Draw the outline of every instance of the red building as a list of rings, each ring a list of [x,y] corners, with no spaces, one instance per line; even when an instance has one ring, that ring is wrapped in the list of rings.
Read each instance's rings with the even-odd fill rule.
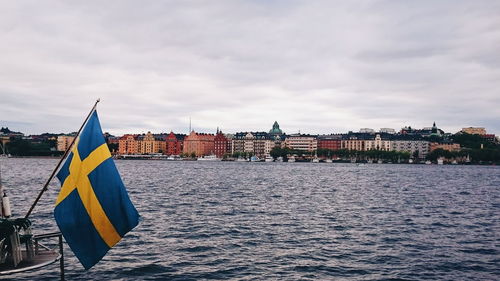
[[[230,141],[222,132],[218,130],[216,135],[214,139],[214,153],[217,157],[218,158],[223,158],[225,154],[230,152]]]
[[[197,157],[205,156],[214,154],[214,140],[215,136],[213,134],[199,133],[193,131],[184,138],[183,147],[183,153],[189,155],[193,154]]]
[[[164,154],[169,155],[181,155],[183,151],[183,144],[185,136],[184,134],[174,134],[173,132],[169,132],[171,133],[166,137],[165,141],[165,145]]]
[[[322,149],[339,150],[341,149],[341,144],[342,140],[341,139],[341,135],[321,135],[323,136],[318,136],[317,140],[318,144],[318,149]]]
[[[495,142],[496,138],[494,134],[483,134],[485,135],[480,135],[482,138],[489,142]]]

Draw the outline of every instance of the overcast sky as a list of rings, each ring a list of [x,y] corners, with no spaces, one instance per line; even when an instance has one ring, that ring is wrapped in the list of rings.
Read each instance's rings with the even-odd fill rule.
[[[418,128],[431,126],[433,121],[446,132],[455,132],[466,126],[485,126],[489,132],[500,134],[500,1],[275,1],[269,0],[235,1],[21,1],[2,1],[0,11],[0,125],[29,134],[70,132],[76,131],[97,98],[101,98],[98,111],[103,129],[117,135],[150,131],[187,133],[191,116],[193,130],[214,133],[219,126],[224,132],[268,131],[276,119],[286,133],[339,133],[366,127],[376,129],[387,127],[398,130],[406,125]]]

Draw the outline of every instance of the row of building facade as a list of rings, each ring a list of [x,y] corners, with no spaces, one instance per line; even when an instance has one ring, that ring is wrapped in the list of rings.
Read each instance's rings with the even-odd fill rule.
[[[436,127],[435,123],[430,127],[416,130],[409,127],[404,127],[397,133],[392,129],[384,128],[377,132],[371,129],[365,128],[355,133],[320,135],[294,134],[286,135],[280,128],[276,121],[269,132],[241,132],[234,134],[225,134],[218,130],[216,134],[199,133],[194,131],[187,135],[170,132],[169,134],[153,134],[149,132],[145,134],[127,134],[120,137],[108,137],[108,143],[116,143],[115,153],[119,155],[137,155],[152,154],[202,156],[215,155],[219,158],[238,153],[243,153],[260,157],[265,157],[270,155],[272,149],[277,146],[311,153],[319,149],[368,151],[374,150],[408,152],[417,157],[423,159],[432,151],[439,148],[451,151],[460,151],[460,145],[456,143],[442,142],[432,142],[430,136],[444,137],[444,132]],[[58,141],[58,149],[63,150],[70,144],[74,137],[70,136],[59,136]],[[464,128],[463,133],[483,134],[487,136],[484,128]]]
[[[110,141],[119,144],[115,154],[123,155],[146,154],[187,155],[199,157],[209,155],[215,155],[220,158],[238,153],[244,153],[261,157],[269,156],[272,149],[277,146],[308,152],[313,152],[319,149],[339,150],[343,149],[348,150],[366,151],[370,150],[397,151],[405,151],[413,154],[418,151],[418,158],[425,158],[430,151],[440,148],[452,151],[460,150],[460,145],[451,143],[433,143],[423,138],[428,136],[444,134],[435,125],[426,131],[416,131],[409,128],[404,128],[398,134],[388,131],[374,132],[361,130],[357,133],[322,135],[294,134],[286,135],[282,131],[276,121],[269,132],[242,132],[234,134],[224,134],[218,130],[216,134],[200,133],[193,131],[188,135],[171,133],[167,134],[155,134],[149,133],[139,135],[127,134],[118,138],[110,139]]]

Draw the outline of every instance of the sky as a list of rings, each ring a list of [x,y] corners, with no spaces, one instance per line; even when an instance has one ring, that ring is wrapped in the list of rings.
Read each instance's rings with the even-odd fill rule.
[[[126,133],[165,132],[188,133],[190,118],[193,130],[212,134],[219,128],[226,133],[246,131],[269,131],[276,120],[285,133],[330,134],[372,128],[430,127],[434,121],[444,131],[453,133],[470,126],[485,127],[489,133],[500,134],[500,1],[293,1],[265,0],[243,1],[2,1],[0,11],[0,126],[28,134],[76,132],[96,99],[100,97],[98,112],[103,130],[119,136]]]

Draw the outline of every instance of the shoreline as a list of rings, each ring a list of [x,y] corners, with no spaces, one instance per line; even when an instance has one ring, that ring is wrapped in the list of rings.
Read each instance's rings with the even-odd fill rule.
[[[449,163],[439,164],[434,163],[430,164],[420,163],[377,163],[357,162],[353,163],[349,161],[338,161],[330,163],[324,162],[315,163],[310,161],[283,162],[266,162],[262,161],[258,162],[253,162],[247,161],[253,163],[300,163],[323,164],[344,164],[367,165],[393,164],[406,165],[418,165],[441,166],[496,166],[500,165],[500,163],[463,163],[453,164]],[[170,160],[162,159],[156,159],[149,157],[123,158],[117,158],[113,157],[114,160],[127,161],[131,160],[132,161],[141,160],[154,161],[177,162],[199,162],[195,159]],[[58,156],[12,156],[5,159],[51,159],[58,160],[62,158]],[[215,162],[239,162],[232,160],[222,160],[220,161],[212,161]],[[200,161],[203,162],[213,162],[211,161]]]

